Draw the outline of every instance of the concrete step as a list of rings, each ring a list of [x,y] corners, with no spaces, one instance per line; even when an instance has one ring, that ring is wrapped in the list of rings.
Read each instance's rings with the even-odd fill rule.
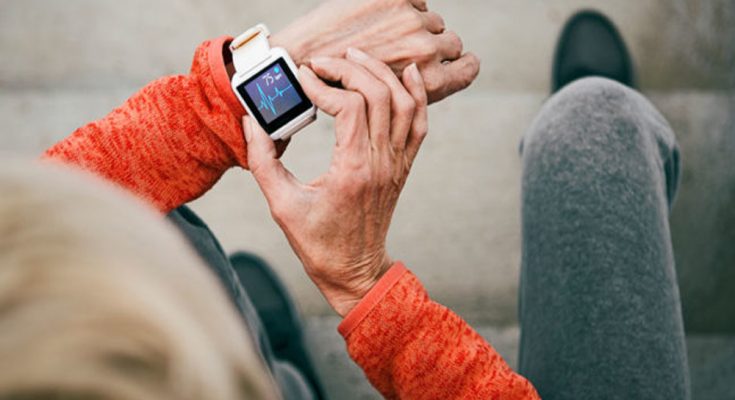
[[[215,0],[200,2],[130,0],[124,2],[112,0],[3,0],[0,4],[0,54],[4,55],[0,70],[0,87],[17,88],[113,88],[120,84],[138,86],[162,75],[187,72],[193,50],[203,39],[226,34],[236,34],[259,21],[266,21],[276,31],[317,4],[317,0],[277,0],[263,1]],[[460,33],[465,40],[467,49],[477,52],[484,62],[483,73],[475,85],[484,89],[525,90],[546,91],[551,57],[559,30],[570,14],[581,7],[602,9],[617,22],[630,47],[639,68],[642,87],[659,90],[690,89],[721,89],[735,87],[735,9],[731,0],[642,0],[638,1],[566,0],[542,1],[463,0],[460,7],[455,1],[429,1],[430,6],[445,15],[449,27]]]
[[[515,323],[520,242],[520,164],[517,149],[519,139],[546,97],[543,93],[521,92],[484,92],[474,89],[431,108],[431,131],[398,206],[389,239],[390,254],[406,262],[416,272],[437,300],[482,323],[505,325]],[[735,150],[735,95],[721,92],[649,92],[650,96],[672,123],[682,147],[684,163],[683,185],[671,220],[687,328],[692,331],[735,331],[731,308],[735,300],[735,253],[731,244],[735,227],[735,170],[728,165]],[[265,202],[251,176],[238,170],[229,172],[213,190],[193,205],[218,235],[228,251],[247,249],[266,257],[282,275],[307,315],[331,315],[330,309],[308,279],[279,229],[271,220]],[[107,91],[0,91],[0,119],[5,123],[0,138],[0,151],[34,156],[84,123],[99,118],[136,90],[130,88]],[[318,123],[296,136],[283,162],[305,181],[327,170],[333,143],[332,122],[322,117]]]
[[[450,27],[457,30],[465,40],[466,48],[479,54],[483,62],[483,71],[476,85],[489,89],[548,91],[550,83],[551,62],[555,45],[563,25],[577,9],[600,9],[615,22],[629,47],[636,65],[640,86],[647,90],[707,89],[721,90],[735,87],[735,8],[732,0],[679,0],[669,1],[651,0],[629,1],[579,0],[525,1],[480,0],[464,0],[459,7],[455,1],[430,1],[431,6],[445,16]]]
[[[352,399],[369,400],[382,398],[379,394],[369,383],[360,369],[349,357],[345,348],[344,341],[335,329],[340,321],[340,317],[309,317],[306,323],[306,338],[318,371],[330,399]],[[687,342],[693,400],[735,400],[735,393],[732,382],[735,382],[735,335],[688,335]],[[517,357],[519,346],[519,330],[517,326],[474,325],[474,328],[491,344],[513,369],[517,369]]]

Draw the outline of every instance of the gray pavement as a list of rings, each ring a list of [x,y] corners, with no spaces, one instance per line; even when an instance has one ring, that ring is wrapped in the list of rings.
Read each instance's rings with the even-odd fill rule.
[[[556,37],[567,17],[579,7],[603,9],[617,22],[637,62],[641,89],[671,122],[681,144],[684,161],[683,185],[671,221],[687,330],[694,334],[735,334],[735,245],[735,168],[731,167],[735,146],[735,1],[731,0],[556,0],[550,1],[438,0],[429,2],[465,40],[466,48],[479,54],[484,64],[481,74],[471,89],[431,108],[431,130],[397,210],[389,241],[390,254],[405,261],[426,285],[433,297],[469,318],[482,330],[512,333],[516,322],[516,295],[520,248],[518,140],[547,96],[551,57]],[[195,46],[205,38],[236,33],[257,22],[266,20],[274,31],[319,2],[312,0],[115,1],[111,0],[0,0],[0,119],[5,125],[0,137],[0,152],[34,156],[84,123],[101,117],[147,82],[162,75],[187,72]],[[296,297],[310,324],[315,343],[340,343],[327,322],[333,314],[308,279],[270,216],[253,180],[240,170],[229,172],[212,191],[192,205],[209,222],[228,250],[246,249],[262,255],[274,265]],[[327,168],[333,141],[329,118],[323,118],[296,137],[283,161],[303,180],[311,179]],[[695,347],[700,365],[717,365],[716,371],[732,371],[735,361],[716,357],[718,341]],[[503,355],[513,357],[512,345]],[[326,365],[335,360],[321,358]]]

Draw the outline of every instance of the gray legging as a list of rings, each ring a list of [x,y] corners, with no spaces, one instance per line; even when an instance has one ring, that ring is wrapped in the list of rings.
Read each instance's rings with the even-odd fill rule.
[[[523,242],[520,293],[521,344],[519,372],[531,381],[544,399],[689,399],[689,378],[681,309],[670,236],[668,214],[677,189],[680,170],[679,154],[673,132],[659,112],[639,93],[615,82],[600,78],[587,78],[571,84],[553,96],[544,106],[523,140],[522,217]]]

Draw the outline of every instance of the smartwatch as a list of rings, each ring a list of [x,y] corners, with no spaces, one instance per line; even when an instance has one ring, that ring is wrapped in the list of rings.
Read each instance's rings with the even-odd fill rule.
[[[297,78],[297,68],[284,48],[271,48],[268,41],[270,34],[265,24],[260,24],[243,33],[232,41],[230,45],[235,72],[231,82],[232,89],[250,116],[255,118],[273,140],[286,139],[316,119],[316,108],[305,94]]]

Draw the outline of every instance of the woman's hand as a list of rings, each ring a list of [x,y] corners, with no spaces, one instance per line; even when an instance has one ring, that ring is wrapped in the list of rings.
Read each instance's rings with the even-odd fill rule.
[[[386,236],[399,195],[405,183],[414,159],[427,132],[427,98],[423,80],[415,63],[404,69],[401,81],[388,66],[362,52],[350,49],[346,59],[328,58],[313,58],[312,69],[301,67],[300,76],[306,93],[316,106],[335,118],[336,143],[330,168],[325,174],[308,184],[300,183],[278,160],[274,143],[255,121],[246,116],[243,122],[251,170],[267,200],[273,217],[284,232],[291,246],[303,264],[308,274],[334,309],[343,317],[360,301],[392,264],[385,248]],[[316,75],[326,80],[341,82],[345,90],[327,86]]]
[[[463,54],[463,45],[458,35],[445,29],[444,21],[439,14],[429,11],[426,0],[332,0],[324,3],[314,10],[271,37],[272,44],[286,48],[298,64],[308,64],[309,60],[317,56],[343,57],[348,47],[359,48],[390,66],[399,75],[409,64],[416,63],[425,81],[429,102],[433,103],[469,86],[479,72],[479,60],[471,53]]]

